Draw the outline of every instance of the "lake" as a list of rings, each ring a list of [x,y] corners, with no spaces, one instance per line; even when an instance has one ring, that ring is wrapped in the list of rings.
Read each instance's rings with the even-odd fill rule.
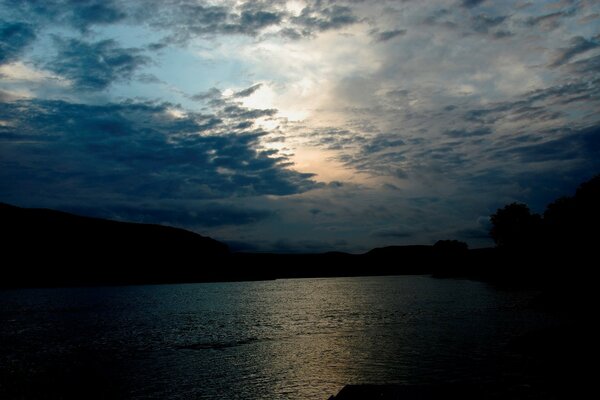
[[[531,291],[501,291],[481,282],[433,278],[425,276],[375,277],[277,280],[273,281],[83,288],[0,290],[0,398],[80,397],[133,398],[326,399],[347,384],[374,383],[427,384],[466,382],[519,385],[536,385],[532,360],[508,350],[511,339],[548,322],[547,317],[527,306],[536,293]]]

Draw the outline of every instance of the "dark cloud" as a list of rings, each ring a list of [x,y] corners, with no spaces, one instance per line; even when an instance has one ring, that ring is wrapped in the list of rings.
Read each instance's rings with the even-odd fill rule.
[[[302,253],[310,254],[313,253],[321,253],[331,251],[338,251],[344,247],[344,242],[329,243],[329,242],[321,240],[312,240],[308,239],[300,240],[291,240],[286,238],[282,238],[273,242],[267,243],[261,246],[261,250],[270,252],[279,253],[295,254]]]
[[[153,223],[192,228],[206,227],[210,228],[235,225],[244,225],[255,224],[273,216],[273,211],[247,208],[241,208],[233,204],[212,202],[206,203],[171,203],[168,202],[149,206],[143,204],[134,206],[126,204],[108,204],[101,208],[69,205],[57,206],[61,210],[81,215],[144,223]]]
[[[239,119],[244,120],[254,120],[261,117],[273,116],[279,112],[275,109],[252,109],[246,108],[236,104],[228,105],[222,109],[222,115],[226,117]]]
[[[379,135],[373,139],[369,141],[363,147],[363,152],[367,154],[376,153],[383,151],[390,150],[397,147],[406,145],[403,139],[397,135],[393,134],[387,134],[385,135]]]
[[[279,33],[282,37],[294,40],[298,40],[302,38],[303,34],[299,31],[297,29],[291,28],[287,27],[289,28],[283,28]]]
[[[507,24],[511,17],[508,15],[500,15],[493,13],[477,13],[471,12],[467,15],[463,14],[458,14],[447,9],[440,9],[434,11],[422,21],[424,24],[438,26],[454,32],[460,32],[464,36],[476,34],[488,35],[491,39],[500,39],[512,36],[515,34],[508,29]]]
[[[462,0],[461,3],[462,6],[468,8],[472,8],[477,6],[481,4],[487,0]]]
[[[240,98],[247,97],[251,95],[255,92],[262,87],[262,83],[260,83],[252,86],[246,89],[239,91],[234,94],[235,97]]]
[[[253,122],[251,121],[244,121],[242,122],[241,122],[236,125],[235,124],[235,129],[247,129],[253,126]]]
[[[145,15],[151,24],[159,28],[169,30],[174,32],[174,36],[168,39],[167,42],[184,42],[197,35],[213,34],[222,33],[228,21],[229,13],[227,7],[217,6],[204,6],[196,2],[186,1],[181,1],[171,7],[162,8],[159,3],[153,3],[154,7],[150,8],[150,14]]]
[[[265,27],[272,25],[278,24],[282,19],[282,15],[278,13],[265,11],[259,11],[253,12],[245,11],[241,13],[239,24],[241,33],[246,33],[255,32]]]
[[[147,45],[146,46],[147,49],[153,51],[159,51],[163,49],[168,46],[168,44],[164,42],[155,42]]]
[[[47,65],[49,69],[71,80],[78,88],[88,90],[101,90],[106,88],[115,81],[126,81],[132,78],[136,70],[150,62],[149,58],[141,54],[141,50],[134,48],[120,48],[115,40],[104,40],[97,42],[87,42],[77,39],[67,39],[56,37],[55,42],[58,52],[55,58]]]
[[[253,6],[244,5],[241,10],[221,5],[212,5],[194,0],[147,0],[136,2],[129,2],[117,0],[60,0],[30,1],[18,0],[9,6],[12,13],[22,18],[34,19],[39,25],[54,24],[73,27],[85,33],[95,26],[127,22],[135,24],[147,24],[173,33],[164,43],[155,43],[152,49],[157,50],[167,44],[184,43],[196,36],[222,34],[238,34],[255,36],[264,28],[281,23],[285,15],[268,2],[257,3]]]
[[[36,22],[41,23],[62,24],[71,26],[82,31],[87,31],[92,25],[103,25],[116,23],[125,19],[127,16],[122,3],[112,0],[41,0],[18,0],[11,3],[11,11],[16,14],[37,20]]]
[[[489,229],[475,228],[469,229],[463,229],[455,231],[453,235],[454,238],[470,241],[468,240],[475,239],[490,239]]]
[[[386,229],[384,230],[379,230],[371,233],[372,236],[380,238],[410,238],[415,236],[415,233],[402,230]]]
[[[120,9],[116,7],[115,3],[109,0],[101,0],[97,1],[87,1],[83,2],[79,1],[68,1],[64,7],[69,7],[72,11],[73,15],[71,20],[73,24],[81,29],[85,30],[93,25],[113,24],[122,20],[126,17],[126,14]]]
[[[507,18],[507,16],[491,16],[484,14],[473,16],[471,22],[473,30],[479,33],[488,33],[493,28],[495,28],[504,22]]]
[[[433,117],[430,110],[422,116],[415,112],[404,115],[403,129],[398,134],[376,133],[367,135],[348,143],[348,147],[338,146],[341,153],[338,160],[349,167],[373,176],[385,176],[397,179],[409,179],[409,183],[426,177],[443,176],[445,180],[455,179],[458,184],[464,185],[466,191],[485,186],[491,191],[511,187],[516,170],[531,170],[531,163],[537,163],[536,168],[552,171],[559,169],[571,173],[576,167],[591,170],[600,168],[593,153],[599,150],[600,136],[597,132],[578,130],[570,123],[565,122],[571,110],[580,116],[576,126],[597,125],[593,111],[600,96],[600,87],[596,71],[581,75],[571,74],[568,83],[535,90],[502,102],[489,102],[485,106],[466,103],[447,106],[442,114],[445,121],[434,130],[411,129],[411,125],[422,126]],[[475,184],[467,183],[471,171],[489,168],[500,165],[510,171],[501,170]],[[568,68],[589,71],[594,68],[593,58],[570,63]],[[321,138],[321,144],[325,147],[341,143],[334,134]],[[493,177],[506,176],[504,181],[496,182]],[[435,132],[441,132],[445,140],[438,138]],[[527,187],[537,187],[540,185],[529,182]],[[393,143],[393,139],[401,140],[405,144]],[[435,179],[431,180],[432,187],[436,186]]]
[[[305,7],[299,16],[290,18],[292,22],[302,28],[303,33],[305,36],[313,33],[316,31],[323,31],[335,29],[339,29],[358,22],[358,18],[353,13],[351,8],[346,6],[333,5],[333,6],[321,8],[317,7]]]
[[[222,92],[218,89],[214,87],[204,92],[198,93],[194,95],[190,96],[191,99],[197,101],[216,100],[221,98],[222,96]]]
[[[160,1],[153,2],[153,11],[144,15],[151,25],[174,32],[169,41],[183,43],[196,36],[224,34],[229,35],[236,34],[252,36],[258,35],[264,28],[282,23],[285,14],[277,10],[267,3],[258,3],[251,7],[247,7],[240,11],[221,5],[205,5],[192,0],[176,0],[174,4],[164,4]]]
[[[191,113],[184,117],[175,118],[168,112],[173,105],[165,104],[124,102],[101,105],[74,104],[60,101],[23,100],[3,104],[0,109],[2,145],[0,149],[0,199],[18,204],[53,199],[76,205],[91,202],[97,205],[125,200],[135,203],[155,201],[163,199],[223,199],[231,197],[266,195],[287,195],[302,192],[317,187],[310,174],[299,173],[289,169],[289,161],[275,151],[261,149],[259,141],[264,133],[254,130],[230,129],[215,116]],[[232,123],[243,121],[234,119]]]
[[[314,129],[312,133],[309,136],[313,137],[312,143],[315,145],[322,146],[331,150],[342,150],[346,148],[352,148],[356,145],[362,145],[366,142],[362,136],[357,133],[342,129],[337,129],[327,128],[325,129]]]
[[[136,25],[147,25],[167,33],[166,37],[157,43],[150,44],[148,48],[155,51],[172,44],[185,45],[194,37],[220,35],[237,35],[258,36],[269,26],[280,26],[279,36],[296,39],[313,35],[318,32],[342,28],[358,21],[351,8],[347,6],[316,1],[304,8],[300,15],[296,16],[282,10],[281,5],[276,1],[247,2],[231,7],[217,3],[211,4],[194,0],[146,0],[138,2],[128,2],[117,0],[63,0],[29,1],[21,0],[7,6],[16,17],[31,20],[39,27],[57,24],[74,28],[86,34],[95,26],[125,23]]]
[[[159,79],[159,78],[152,74],[139,74],[136,76],[136,80],[143,83],[154,84],[156,84],[165,83]]]
[[[600,70],[600,55],[594,56],[586,59],[577,61],[572,63],[568,66],[571,71],[579,75],[597,74]]]
[[[26,23],[20,22],[15,22],[11,23],[0,20],[0,65],[17,60],[25,48],[31,44],[35,40],[36,36],[35,32],[32,26]]]
[[[565,17],[571,16],[575,12],[575,9],[565,10],[543,15],[542,16],[532,17],[525,20],[526,25],[539,27],[548,30],[552,30],[557,28],[560,24],[560,20]]]
[[[497,39],[502,39],[514,36],[514,33],[510,31],[506,30],[499,30],[492,33],[493,37],[494,37]]]
[[[376,41],[379,42],[385,42],[397,37],[405,35],[407,31],[404,29],[397,29],[399,30],[395,30],[380,32],[376,34]]]
[[[567,128],[532,137],[533,142],[524,145],[512,146],[497,151],[494,156],[498,158],[504,158],[509,155],[517,156],[523,163],[545,162],[560,161],[564,160],[577,161],[591,164],[598,168],[600,167],[600,161],[598,161],[597,156],[600,152],[600,126],[594,126],[578,130],[571,130]],[[549,140],[539,141],[543,137],[551,137]]]
[[[587,52],[600,46],[597,42],[588,40],[580,36],[572,38],[569,43],[569,47],[560,49],[554,60],[550,65],[552,67],[557,67],[567,63],[576,56]]]
[[[600,96],[600,82],[598,77],[586,78],[587,68],[593,68],[595,62],[591,59],[579,64],[575,63],[569,65],[582,74],[580,79],[564,84],[537,90],[528,93],[523,96],[512,101],[492,103],[487,108],[474,108],[464,113],[464,119],[469,122],[476,122],[486,124],[492,124],[506,118],[514,120],[545,121],[556,118],[561,115],[561,111],[556,111],[552,107],[560,107],[580,101],[597,100]]]
[[[484,136],[492,134],[494,132],[488,127],[483,127],[479,128],[470,130],[462,129],[449,130],[444,132],[444,135],[454,138],[460,138],[471,137]]]
[[[451,21],[445,20],[446,17],[450,16],[450,10],[441,8],[435,11],[424,19],[423,22],[426,25],[439,25],[450,29],[454,29],[458,26],[456,23]]]

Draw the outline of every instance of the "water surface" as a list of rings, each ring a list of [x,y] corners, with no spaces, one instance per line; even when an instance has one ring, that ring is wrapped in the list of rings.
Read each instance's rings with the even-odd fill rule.
[[[91,397],[142,398],[325,399],[349,383],[392,383],[421,384],[459,382],[527,382],[530,361],[506,349],[512,338],[544,323],[544,316],[526,306],[535,293],[524,291],[499,291],[483,283],[465,280],[443,280],[422,276],[304,279],[255,282],[55,289],[0,290],[0,395],[27,398],[80,396],[83,390]]]

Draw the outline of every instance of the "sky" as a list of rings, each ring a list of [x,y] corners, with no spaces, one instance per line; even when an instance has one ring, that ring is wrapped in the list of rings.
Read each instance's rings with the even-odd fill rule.
[[[386,245],[431,244],[440,239],[461,239],[472,247],[491,246],[489,215],[509,202],[525,202],[537,213],[556,197],[572,194],[578,184],[600,173],[600,2],[592,0],[266,0],[262,1],[140,0],[0,0],[0,201],[24,207],[47,207],[85,215],[182,227],[227,242],[233,250],[291,252],[345,251],[358,253]]]

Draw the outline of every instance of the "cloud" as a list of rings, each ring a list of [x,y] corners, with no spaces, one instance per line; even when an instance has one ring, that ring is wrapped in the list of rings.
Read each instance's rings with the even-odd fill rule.
[[[554,30],[560,26],[560,20],[565,17],[572,16],[575,10],[565,10],[539,16],[531,17],[527,18],[525,22],[527,26],[532,26],[539,27],[546,30]]]
[[[66,39],[55,36],[55,42],[58,52],[55,58],[46,65],[52,71],[71,80],[78,88],[86,90],[103,90],[116,81],[129,81],[138,69],[150,62],[149,58],[141,54],[141,50],[136,48],[121,48],[115,40],[104,40],[96,42],[88,42],[77,39]]]
[[[182,44],[197,36],[216,35],[220,34],[231,35],[235,34],[255,36],[265,28],[282,22],[285,15],[268,2],[263,2],[251,7],[247,3],[235,8],[226,3],[221,5],[212,5],[194,0],[147,0],[136,2],[128,2],[117,0],[49,0],[42,2],[16,2],[11,8],[11,13],[22,18],[34,19],[39,26],[57,24],[74,28],[82,33],[89,33],[91,28],[126,23],[135,25],[146,24],[172,33],[166,42]],[[160,49],[164,44],[155,44],[154,49]]]
[[[471,21],[473,30],[479,33],[488,33],[491,29],[496,27],[503,23],[507,18],[507,16],[491,16],[484,14],[473,16]]]
[[[320,32],[335,29],[339,29],[358,22],[358,18],[353,13],[351,8],[347,6],[333,5],[334,6],[320,8],[318,7],[305,7],[298,17],[291,17],[291,21],[302,29],[305,36],[312,34],[316,31]]]
[[[468,8],[472,8],[480,5],[486,1],[487,0],[462,0],[461,3],[462,6]]]
[[[239,91],[234,94],[234,97],[241,98],[250,96],[262,87],[262,83],[258,83],[246,89]]]
[[[161,13],[158,17],[150,16],[149,20],[158,26],[175,32],[177,40],[186,41],[195,36],[222,34],[230,35],[235,34],[254,36],[266,27],[279,24],[283,18],[282,14],[269,9],[249,10],[244,10],[238,13],[225,6],[217,5],[204,5],[191,1],[179,1],[178,6],[162,8],[160,4],[157,5]]]
[[[27,46],[28,46],[35,40],[36,36],[35,32],[32,26],[26,23],[20,22],[7,23],[7,22],[0,20],[0,65],[17,60]]]
[[[479,228],[472,228],[470,229],[464,229],[458,230],[453,233],[452,237],[465,240],[476,239],[491,239],[489,232],[489,229]]]
[[[15,94],[8,91],[2,90],[0,88],[0,103],[2,103],[14,101],[19,99],[19,96],[15,95]],[[0,76],[1,78],[1,74]]]
[[[406,29],[398,29],[396,30],[386,31],[377,33],[376,36],[376,41],[379,42],[385,42],[397,37],[405,35],[407,31]]]
[[[120,2],[112,0],[47,0],[43,1],[20,1],[11,3],[11,11],[15,14],[37,19],[37,22],[48,23],[57,23],[66,24],[82,31],[86,31],[91,27],[95,25],[102,25],[113,24],[124,20],[127,16]]]
[[[574,62],[568,65],[569,69],[573,72],[580,75],[596,74],[600,69],[600,55],[585,59]]]
[[[536,122],[546,122],[561,116],[562,112],[555,109],[557,107],[563,108],[567,105],[576,103],[580,101],[596,101],[600,95],[600,90],[597,77],[590,80],[586,75],[589,67],[593,66],[593,60],[586,61],[579,64],[574,62],[572,70],[582,73],[580,77],[568,83],[536,90],[527,93],[513,100],[488,104],[485,108],[474,107],[464,112],[463,116],[466,121],[487,124],[493,124],[508,120],[517,121],[527,121],[530,126]],[[572,78],[577,77],[573,74]]]
[[[482,127],[477,129],[467,130],[449,130],[444,132],[444,135],[454,138],[462,138],[471,137],[486,136],[491,134],[494,132],[488,127]]]
[[[580,54],[585,53],[600,46],[597,42],[588,40],[580,36],[576,36],[571,39],[569,47],[560,49],[557,54],[554,60],[550,65],[552,67],[558,67],[567,63],[575,57]]]
[[[406,231],[390,229],[386,229],[382,230],[379,230],[371,233],[372,236],[380,238],[392,238],[396,239],[398,238],[403,239],[410,238],[415,236],[415,233]]]
[[[60,209],[72,213],[89,216],[144,223],[156,223],[160,224],[193,228],[209,228],[255,224],[273,216],[273,211],[260,209],[242,208],[234,204],[213,202],[189,202],[183,203],[179,202],[160,202],[153,205],[110,204],[101,208],[94,207],[61,205]]]
[[[273,116],[279,112],[275,109],[252,109],[246,108],[236,104],[228,105],[222,109],[222,115],[226,117],[233,118],[240,120],[254,120],[261,117]]]
[[[562,132],[552,132],[546,135],[549,139],[539,142],[528,143],[520,146],[514,146],[495,152],[495,157],[502,158],[508,155],[517,155],[524,163],[533,163],[568,160],[574,162],[579,161],[596,165],[596,168],[600,167],[600,163],[596,160],[595,156],[600,150],[600,126],[592,126],[579,130],[572,130],[566,129]]]
[[[198,93],[191,96],[190,97],[192,100],[197,101],[216,100],[221,99],[222,95],[222,91],[214,87],[204,92]]]
[[[265,28],[273,26],[278,26],[277,34],[284,37],[294,39],[313,35],[318,32],[339,29],[357,22],[357,18],[353,15],[351,7],[336,5],[324,6],[318,1],[305,7],[299,15],[294,15],[281,8],[276,2],[250,2],[242,3],[234,7],[228,7],[220,5],[206,5],[188,0],[176,0],[177,7],[166,7],[160,2],[154,2],[154,12],[145,14],[147,20],[153,25],[174,32],[168,41],[172,43],[184,43],[197,36],[226,35],[238,35],[257,36],[264,32]]]
[[[0,110],[2,141],[1,151],[0,198],[19,203],[26,201],[33,203],[49,199],[75,204],[109,204],[128,201],[135,203],[157,201],[162,199],[205,200],[249,196],[272,195],[282,196],[304,192],[318,186],[312,175],[291,170],[287,159],[275,151],[262,149],[259,142],[264,133],[260,131],[232,129],[213,115],[191,113],[177,117],[170,112],[173,105],[166,103],[145,103],[129,102],[92,105],[69,103],[62,101],[22,100],[5,104]]]
[[[255,12],[243,11],[240,16],[239,25],[240,32],[244,33],[255,32],[259,30],[268,26],[278,24],[282,19],[282,14],[266,11],[257,11]]]
[[[148,74],[144,73],[145,74],[139,74],[134,78],[138,81],[143,83],[154,84],[158,84],[165,83],[159,79],[159,78],[152,74]]]
[[[221,30],[223,25],[226,24],[229,17],[228,8],[221,6],[205,6],[197,2],[187,1],[180,1],[170,7],[162,9],[159,3],[154,3],[150,11],[157,16],[156,22],[163,27],[168,27],[172,22],[177,21],[180,25],[173,27],[176,29],[184,29],[189,32],[194,33],[216,33]]]
[[[262,250],[276,253],[297,254],[308,254],[321,253],[338,250],[340,249],[340,243],[330,243],[326,241],[320,240],[302,239],[304,240],[291,240],[287,238],[281,238],[277,240],[266,244]]]
[[[381,152],[382,151],[389,151],[397,147],[405,145],[405,141],[397,135],[391,134],[385,135],[379,135],[375,138],[367,142],[362,148],[363,152],[368,154]]]
[[[113,24],[122,20],[126,17],[126,13],[117,7],[113,1],[109,0],[88,1],[84,3],[74,0],[68,2],[62,7],[67,7],[71,10],[72,14],[71,20],[73,24],[83,30],[87,29],[93,25]]]
[[[518,3],[452,0],[442,8],[434,1],[305,0],[296,3],[279,0],[248,1],[148,0],[49,0],[0,2],[0,12],[5,21],[0,42],[4,77],[0,90],[0,199],[28,205],[84,207],[102,210],[103,216],[182,225],[187,221],[227,239],[249,242],[261,249],[319,248],[305,238],[336,246],[335,239],[347,239],[349,250],[398,243],[428,243],[452,235],[481,242],[485,240],[474,220],[515,199],[539,205],[559,194],[544,188],[566,188],[597,167],[600,88],[597,28],[588,21],[600,11],[595,2]],[[19,36],[6,36],[9,24],[19,25]],[[319,173],[326,184],[298,171]]]

